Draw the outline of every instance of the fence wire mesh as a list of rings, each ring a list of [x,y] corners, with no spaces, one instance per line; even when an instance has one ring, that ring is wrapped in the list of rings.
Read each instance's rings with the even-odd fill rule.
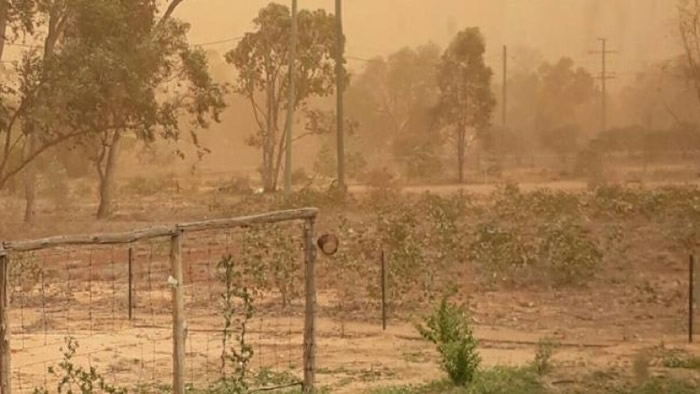
[[[54,393],[66,373],[67,363],[89,372],[92,367],[110,385],[135,389],[141,393],[155,392],[171,385],[173,380],[173,309],[169,237],[121,245],[99,246],[73,246],[10,254],[10,271],[11,368],[13,393],[33,393],[37,387]],[[184,232],[182,251],[186,320],[186,381],[189,387],[206,388],[245,373],[246,382],[253,388],[281,382],[301,382],[303,373],[304,311],[304,244],[302,223],[292,221],[227,230]],[[247,366],[245,371],[237,370],[242,362]]]

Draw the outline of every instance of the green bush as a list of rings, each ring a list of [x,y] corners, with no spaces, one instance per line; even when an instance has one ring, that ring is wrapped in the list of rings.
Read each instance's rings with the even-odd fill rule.
[[[542,394],[547,392],[537,378],[537,376],[530,368],[495,367],[483,370],[478,373],[472,384],[466,394]]]
[[[555,283],[560,285],[579,284],[592,277],[601,263],[603,255],[595,241],[579,223],[569,219],[565,219],[552,223],[546,223],[540,231],[540,240],[538,248],[539,261],[551,276]]]
[[[554,353],[555,345],[550,339],[544,338],[539,341],[538,343],[534,361],[533,366],[538,375],[542,376],[548,373],[552,370],[552,366],[551,359]]]
[[[65,393],[70,394],[77,393],[86,394],[99,393],[99,392],[111,394],[125,394],[129,391],[124,388],[108,384],[103,376],[93,366],[87,369],[75,364],[75,358],[79,344],[73,337],[65,337],[65,347],[61,348],[63,358],[57,367],[51,366],[48,369],[48,374],[58,382],[55,389],[49,390],[47,386],[34,388],[33,394]]]
[[[451,381],[457,386],[467,386],[472,382],[481,361],[477,348],[478,343],[472,332],[471,325],[463,309],[448,303],[448,297],[444,297],[438,308],[434,310],[431,316],[426,319],[425,326],[418,325],[417,328],[422,337],[434,343],[441,356],[441,366],[447,373]]]
[[[479,264],[482,270],[487,274],[490,279],[503,279],[516,277],[518,272],[532,265],[535,260],[535,248],[532,242],[522,237],[516,229],[490,221],[478,224],[469,248],[471,259]]]

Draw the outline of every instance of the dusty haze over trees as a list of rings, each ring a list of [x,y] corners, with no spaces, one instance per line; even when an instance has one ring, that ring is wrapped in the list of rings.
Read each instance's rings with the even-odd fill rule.
[[[346,163],[349,180],[360,185],[390,180],[415,184],[574,180],[592,182],[659,176],[660,168],[683,166],[683,177],[694,171],[690,166],[698,139],[698,103],[697,3],[693,0],[664,1],[642,0],[582,1],[566,5],[551,0],[490,2],[454,1],[428,7],[422,2],[400,2],[358,0],[345,5],[345,85]],[[117,2],[66,0],[0,1],[2,65],[0,188],[24,195],[26,221],[32,220],[36,198],[50,189],[60,196],[72,179],[81,179],[95,188],[97,216],[106,218],[114,211],[115,193],[133,178],[144,178],[143,165],[174,179],[182,175],[201,177],[224,172],[269,192],[276,190],[284,162],[289,60],[290,11],[287,4],[264,1],[229,2],[211,0],[206,9],[191,1],[121,0]],[[335,53],[338,42],[332,4],[309,0],[300,9],[293,148],[296,152],[292,167],[298,186],[324,187],[336,177]],[[600,131],[602,112],[601,57],[594,53],[602,36],[614,51],[605,58],[609,80],[605,97],[608,127]]]

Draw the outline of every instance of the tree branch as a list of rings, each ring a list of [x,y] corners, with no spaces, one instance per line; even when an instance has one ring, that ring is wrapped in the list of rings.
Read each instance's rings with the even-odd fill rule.
[[[80,132],[70,133],[61,136],[52,141],[46,143],[38,149],[33,152],[21,161],[19,165],[14,169],[3,174],[0,174],[0,185],[4,185],[8,179],[20,172],[30,163],[34,160],[41,154],[50,148],[60,144],[72,138],[78,137],[79,136],[90,132],[82,131]]]
[[[177,8],[180,5],[185,1],[183,0],[172,0],[165,12],[161,18],[158,22],[154,30],[157,33],[162,27],[170,18]]]

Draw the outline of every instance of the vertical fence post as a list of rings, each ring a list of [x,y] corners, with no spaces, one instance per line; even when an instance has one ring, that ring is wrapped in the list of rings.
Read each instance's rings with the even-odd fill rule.
[[[129,320],[132,320],[133,312],[133,248],[130,247],[128,250],[128,316]]]
[[[381,252],[381,301],[382,323],[382,327],[385,332],[386,329],[387,322],[386,299],[386,276],[385,259],[385,255],[383,249]]]
[[[171,236],[171,250],[170,255],[171,271],[171,275],[174,280],[171,284],[172,288],[173,312],[173,394],[185,394],[185,340],[186,336],[185,329],[184,292],[182,261],[182,252],[183,232],[178,229],[175,235]]]
[[[314,388],[315,372],[315,357],[316,353],[315,332],[316,302],[317,302],[315,276],[315,267],[316,251],[313,240],[314,236],[315,218],[309,219],[304,223],[305,265],[305,316],[304,339],[304,370],[303,391],[306,393],[313,392]]]
[[[0,394],[11,394],[11,377],[10,340],[9,303],[9,259],[0,245]]]
[[[694,265],[695,267],[694,255],[690,255],[689,260],[689,282],[688,303],[689,301],[688,310],[688,337],[689,343],[693,343],[694,327],[694,304],[695,300],[694,293]]]

